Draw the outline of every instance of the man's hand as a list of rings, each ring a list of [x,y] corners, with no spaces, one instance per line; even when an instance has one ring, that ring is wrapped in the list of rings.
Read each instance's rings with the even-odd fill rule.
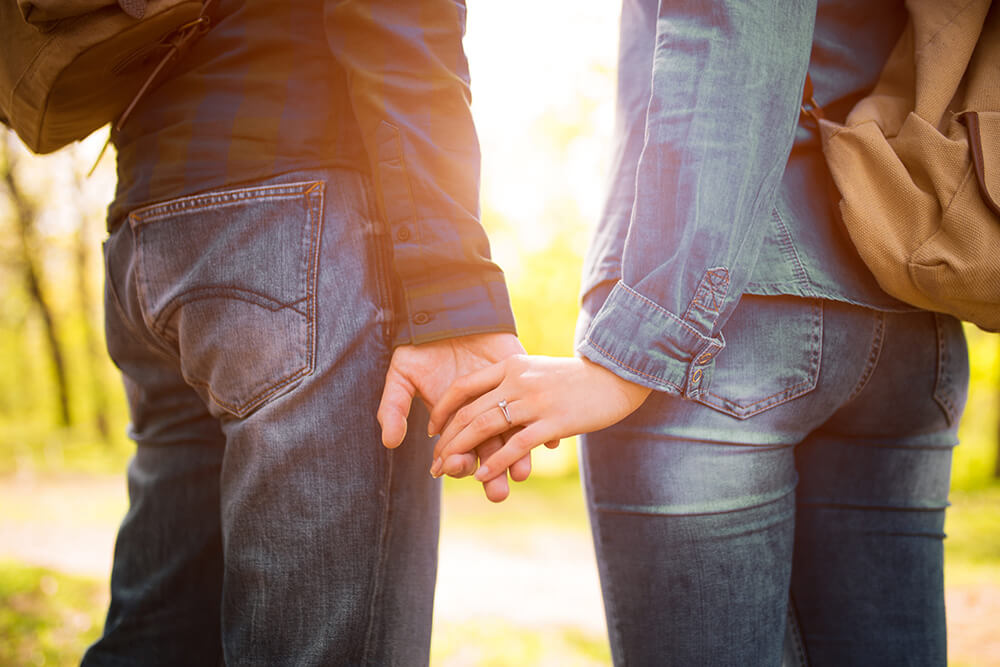
[[[407,428],[407,419],[412,401],[419,394],[431,411],[454,380],[514,355],[524,354],[524,349],[514,334],[492,333],[459,337],[417,345],[405,345],[394,349],[377,415],[382,431],[382,440],[385,447],[394,448],[402,444]],[[509,487],[506,475],[500,475],[484,483],[484,491],[491,501],[500,502],[509,495]],[[449,463],[448,473],[454,476],[470,475],[477,469],[476,456],[470,452],[457,464],[454,457]],[[531,473],[530,453],[510,465],[510,477],[522,482]],[[483,462],[504,445],[498,436],[484,442],[475,449],[479,459]]]

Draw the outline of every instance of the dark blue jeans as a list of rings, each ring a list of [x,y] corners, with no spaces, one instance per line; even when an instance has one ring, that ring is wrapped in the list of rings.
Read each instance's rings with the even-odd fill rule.
[[[432,443],[424,436],[426,413],[419,408],[408,432],[418,435],[395,451],[383,449],[375,414],[390,354],[387,245],[374,214],[366,179],[348,170],[289,174],[246,187],[184,198],[135,211],[107,242],[107,335],[110,354],[123,373],[137,449],[128,471],[130,509],[121,526],[115,550],[111,603],[104,634],[86,653],[84,665],[218,665],[242,665],[425,664],[428,660],[441,487],[427,474]]]
[[[946,665],[946,638],[942,564],[944,511],[947,505],[951,457],[968,384],[968,361],[961,325],[952,318],[928,313],[888,314],[842,303],[796,298],[745,296],[723,331],[728,346],[718,357],[709,393],[699,403],[654,392],[640,410],[613,427],[583,438],[583,471],[614,659],[618,665],[780,665],[788,613],[792,612],[801,630],[803,656],[815,667],[873,665]]]

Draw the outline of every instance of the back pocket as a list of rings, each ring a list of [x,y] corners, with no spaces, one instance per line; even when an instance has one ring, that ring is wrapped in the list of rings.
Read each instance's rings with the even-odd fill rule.
[[[725,350],[717,356],[710,386],[696,400],[714,409],[740,419],[745,419],[806,394],[816,387],[820,368],[823,313],[821,300],[794,297],[745,295],[722,330],[726,343]]]
[[[321,230],[324,186],[322,182],[303,182],[229,190],[182,198],[135,211],[129,219],[135,235],[137,254],[136,280],[144,321],[170,352],[177,355],[185,380],[202,395],[216,414],[219,409],[241,418],[293,387],[315,367],[315,292]]]

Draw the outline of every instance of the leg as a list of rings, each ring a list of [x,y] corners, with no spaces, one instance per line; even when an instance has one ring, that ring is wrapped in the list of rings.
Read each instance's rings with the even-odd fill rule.
[[[828,400],[842,382],[836,368],[820,370],[824,321],[822,304],[802,299],[745,297],[724,330],[728,348],[716,361],[704,403],[654,393],[636,413],[613,427],[584,437],[582,464],[603,589],[612,650],[616,664],[658,664],[779,665],[782,660],[793,549],[795,472],[792,446],[829,415]]]
[[[946,637],[942,570],[944,510],[947,505],[951,455],[969,373],[961,328],[953,319],[924,313],[885,315],[877,363],[854,398],[802,444],[796,454],[800,479],[792,587],[810,665],[945,665]]]
[[[224,574],[215,596],[221,596],[221,642],[227,662],[246,665],[397,663],[427,663],[436,556],[439,486],[426,473],[431,452],[421,424],[411,424],[412,441],[392,453],[381,448],[375,412],[389,355],[388,277],[363,178],[351,171],[288,174],[261,185],[186,198],[137,212],[130,219],[126,309],[134,326],[154,354],[169,359],[221,428],[226,444],[215,479],[218,501],[206,511],[221,528]],[[201,516],[174,516],[172,525],[183,526]],[[174,634],[162,640],[184,643]]]
[[[111,583],[111,603],[102,637],[85,653],[82,665],[219,665],[222,652],[220,625],[223,561],[219,512],[219,480],[225,444],[220,426],[196,392],[186,384],[174,364],[133,327],[117,295],[126,293],[122,269],[131,253],[131,235],[127,227],[119,230],[106,245],[109,263],[106,298],[108,350],[122,372],[130,409],[130,433],[138,446],[128,472],[130,508],[122,524],[116,542]]]
[[[791,447],[752,447],[639,435],[636,420],[626,420],[627,441],[614,428],[587,436],[583,449],[584,476],[615,665],[779,665],[782,655],[793,537],[795,476]],[[663,397],[655,405],[663,409],[670,400]]]

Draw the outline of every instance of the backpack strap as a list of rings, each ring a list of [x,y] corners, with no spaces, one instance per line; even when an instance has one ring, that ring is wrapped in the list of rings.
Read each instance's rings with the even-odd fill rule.
[[[996,152],[1000,147],[990,145],[984,150],[984,146],[991,138],[995,144],[1000,133],[1000,114],[993,112],[984,113],[969,111],[958,115],[957,120],[965,125],[968,131],[970,152],[984,202],[996,215],[1000,216],[1000,173],[997,173]]]
[[[171,45],[160,61],[147,78],[136,94],[113,125],[115,131],[120,131],[128,117],[164,69],[180,57],[195,40],[205,34],[209,29],[211,24],[208,10],[215,0],[205,0],[201,12],[197,18],[178,28],[164,40]]]
[[[201,12],[197,18],[179,27],[162,41],[170,45],[163,57],[146,79],[133,98],[113,124],[113,131],[120,131],[136,106],[149,90],[160,75],[167,67],[178,59],[196,40],[207,32],[211,26],[211,21],[208,11],[215,0],[205,0]],[[93,174],[110,144],[112,135],[110,131],[108,137],[88,173],[88,177]]]

